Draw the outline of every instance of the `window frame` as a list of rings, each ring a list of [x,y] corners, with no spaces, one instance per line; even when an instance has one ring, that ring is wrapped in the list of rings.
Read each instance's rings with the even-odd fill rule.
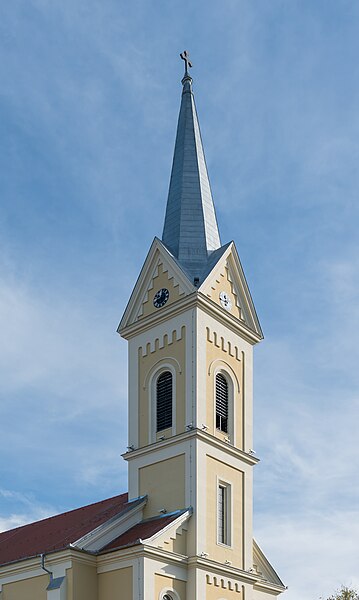
[[[174,600],[181,600],[181,599],[178,593],[171,587],[167,587],[162,589],[159,595],[159,600],[163,600],[166,594],[170,595],[170,597]]]
[[[173,376],[171,370],[163,370],[156,378],[156,398],[155,403],[156,417],[155,419],[156,423],[156,435],[168,429],[172,429],[173,423]],[[166,411],[170,409],[170,423],[166,426],[159,428],[159,412],[158,408],[159,404],[159,380],[169,373],[168,381],[170,381],[170,402],[167,402],[167,397],[166,400],[164,410],[163,420],[166,421],[168,418]]]
[[[172,427],[167,429],[161,430],[164,432],[170,430],[172,436],[176,434],[176,397],[177,375],[177,371],[174,365],[167,360],[155,365],[150,376],[149,387],[149,417],[148,421],[149,429],[148,436],[149,434],[149,443],[155,443],[162,432],[157,432],[157,381],[161,374],[168,370],[172,375]]]
[[[221,361],[213,371],[213,430],[215,435],[223,437],[228,437],[232,445],[236,446],[236,429],[235,425],[236,421],[236,417],[235,394],[240,393],[239,384],[237,378],[234,380],[231,374],[231,367]],[[221,374],[226,380],[228,388],[228,420],[227,433],[217,428],[216,423],[216,380],[218,374]]]
[[[217,545],[228,548],[233,548],[233,530],[232,526],[233,522],[233,512],[232,491],[233,487],[231,483],[221,478],[217,477],[216,494],[216,541]],[[224,499],[225,504],[224,519],[224,537],[225,541],[220,541],[219,530],[219,489],[221,488],[225,490]]]
[[[215,409],[216,429],[228,435],[229,431],[230,417],[229,387],[227,378],[223,374],[222,372],[217,372],[215,376]],[[226,429],[223,428],[224,424],[224,419],[218,410],[220,402],[224,404],[224,398],[219,396],[222,395],[223,390],[225,390],[225,399],[226,405],[225,410],[226,414],[225,421],[225,425]],[[217,417],[219,417],[220,425],[223,418],[223,426],[218,427],[217,422]],[[219,388],[224,384],[222,390]]]

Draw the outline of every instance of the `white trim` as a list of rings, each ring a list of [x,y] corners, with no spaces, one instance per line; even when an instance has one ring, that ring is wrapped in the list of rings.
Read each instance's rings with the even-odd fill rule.
[[[97,574],[101,574],[122,569],[129,567],[135,567],[138,556],[134,556],[132,559],[127,556],[122,559],[117,556],[116,559],[111,562],[105,562],[103,565],[102,562],[103,560],[107,560],[108,556],[103,554],[98,557],[100,561],[97,566]]]
[[[233,333],[238,336],[243,340],[253,345],[261,341],[264,337],[256,333],[246,326],[244,322],[240,321],[208,297],[197,291],[180,299],[166,308],[162,309],[160,313],[153,313],[121,330],[121,336],[128,339],[152,329],[159,325],[166,324],[171,318],[180,318],[186,312],[195,308],[199,308],[210,317],[216,317],[216,321],[229,329]]]
[[[156,252],[161,259],[166,271],[168,271],[170,279],[175,279],[175,285],[179,287],[180,295],[189,294],[197,289],[191,282],[176,262],[174,258],[159,239],[155,238],[152,243],[127,305],[117,330],[122,336],[127,328],[133,324],[137,324],[136,319],[141,309],[142,303],[152,279],[152,276],[158,266],[158,262],[159,258],[156,257]],[[162,312],[167,312],[168,308],[166,306]]]
[[[217,475],[216,480],[216,544],[228,548],[233,549],[233,483],[227,480],[225,480]],[[225,518],[225,526],[226,530],[225,535],[227,542],[220,542],[218,538],[218,519],[219,515],[218,496],[218,491],[220,487],[225,489],[225,509],[226,513]]]
[[[218,374],[222,374],[227,383],[228,389],[228,414],[227,435],[232,445],[236,447],[236,412],[235,408],[237,404],[235,394],[235,386],[232,377],[233,371],[229,365],[224,361],[220,359],[217,359],[210,364],[209,373],[213,369],[213,389],[212,393],[213,405],[213,411],[214,417],[213,428],[213,432],[222,431],[217,429],[216,424],[216,378]],[[239,393],[239,383],[237,378],[235,377],[237,384],[238,395]],[[215,367],[211,367],[215,364]]]
[[[223,270],[223,267],[227,267],[230,276],[229,280],[231,284],[232,291],[237,296],[236,301],[241,309],[241,313],[244,314],[244,324],[248,327],[257,335],[263,338],[263,335],[259,321],[241,263],[235,244],[231,242],[226,250],[220,258],[199,288],[199,292],[205,293],[209,282],[213,281],[218,273]]]
[[[217,358],[212,361],[209,366],[208,371],[209,376],[214,369],[214,374],[216,374],[223,371],[227,377],[229,375],[232,380],[232,384],[234,387],[233,380],[236,382],[237,393],[240,393],[240,384],[237,376],[235,372],[231,366],[227,362],[221,358]],[[230,371],[230,375],[226,372]]]
[[[177,528],[181,525],[187,521],[192,514],[192,509],[188,509],[174,520],[166,526],[161,529],[161,530],[154,534],[150,537],[141,539],[141,542],[146,544],[154,541],[158,538],[162,536],[172,529]]]
[[[167,358],[160,359],[154,364],[146,375],[144,380],[143,387],[144,390],[150,387],[149,382],[153,377],[156,373],[157,370],[163,370],[163,366],[168,366],[166,360],[173,368],[178,370],[179,374],[182,374],[182,369],[180,363],[173,357],[165,357]]]
[[[179,451],[173,449],[178,445],[183,449],[181,453],[185,453],[187,449],[187,443],[189,439],[195,438],[207,444],[207,448],[211,448],[208,452],[220,451],[222,457],[231,457],[236,461],[238,460],[247,465],[253,466],[259,462],[259,458],[245,452],[238,448],[228,444],[223,441],[218,437],[198,429],[194,429],[171,438],[163,440],[131,452],[124,453],[122,457],[130,463],[135,464],[140,459],[145,460],[140,466],[144,466],[152,462],[152,454],[156,456],[155,462],[165,459],[160,457],[166,457],[175,455]],[[135,496],[137,498],[138,492]]]
[[[165,595],[168,594],[170,595],[171,599],[172,600],[181,600],[180,596],[178,594],[171,586],[164,587],[161,591],[159,595],[159,599],[157,600],[163,600]]]
[[[89,551],[98,551],[130,528],[141,521],[143,517],[143,510],[147,502],[147,498],[143,498],[142,502],[138,504],[132,509],[128,510],[124,513],[115,516],[80,538],[71,544],[71,547]]]
[[[128,446],[134,446],[136,449],[139,445],[139,375],[138,377],[139,370],[138,366],[139,358],[138,347],[135,341],[131,339],[128,344]]]
[[[145,378],[145,384],[148,388],[149,425],[148,436],[149,442],[153,443],[157,441],[157,414],[157,391],[156,386],[159,376],[166,371],[172,372],[172,421],[171,432],[171,436],[176,435],[176,399],[177,377],[176,366],[179,370],[179,375],[182,372],[177,359],[167,358],[158,361],[152,368]]]

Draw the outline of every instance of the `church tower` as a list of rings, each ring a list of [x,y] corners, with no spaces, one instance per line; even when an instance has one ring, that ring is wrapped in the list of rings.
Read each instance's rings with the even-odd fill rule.
[[[128,492],[0,533],[0,599],[5,600],[271,600],[285,590],[284,585],[254,539],[252,530],[253,468],[258,461],[252,451],[253,347],[263,336],[234,242],[221,243],[204,154],[190,76],[188,54],[184,51],[185,70],[172,169],[162,239],[154,239],[118,328],[119,333],[129,342],[129,424],[128,451],[123,455],[128,464]]]
[[[181,55],[185,62],[185,72],[169,190],[162,239],[154,239],[118,329],[120,335],[129,341],[129,427],[128,452],[123,456],[129,463],[129,500],[147,497],[143,518],[148,519],[177,512],[183,516],[181,532],[172,543],[173,565],[185,554],[187,571],[185,597],[189,600],[217,599],[236,600],[265,599],[284,591],[283,584],[253,539],[252,522],[253,468],[258,461],[252,452],[253,348],[263,337],[262,332],[234,242],[222,245],[207,170],[190,76],[188,70],[191,65],[186,52]],[[182,595],[172,586],[159,597],[164,600],[178,600]],[[157,595],[144,591],[144,599],[157,599]]]

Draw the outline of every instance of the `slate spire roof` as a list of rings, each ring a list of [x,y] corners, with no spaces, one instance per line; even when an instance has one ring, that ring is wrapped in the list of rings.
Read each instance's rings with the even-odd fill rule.
[[[162,240],[191,278],[200,277],[212,252],[220,248],[221,244],[204,154],[196,109],[192,88],[192,79],[186,70],[182,82],[183,88],[168,197]]]

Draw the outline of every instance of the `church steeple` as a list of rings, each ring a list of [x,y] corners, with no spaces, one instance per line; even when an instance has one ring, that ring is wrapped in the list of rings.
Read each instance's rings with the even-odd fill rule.
[[[192,66],[188,59],[188,55],[186,51],[180,55],[185,61],[185,74],[182,80],[183,88],[168,197],[162,240],[191,278],[196,277],[200,278],[207,265],[209,257],[213,251],[221,247],[220,239],[202,143],[195,103],[192,88],[192,79],[188,72],[188,66]]]

